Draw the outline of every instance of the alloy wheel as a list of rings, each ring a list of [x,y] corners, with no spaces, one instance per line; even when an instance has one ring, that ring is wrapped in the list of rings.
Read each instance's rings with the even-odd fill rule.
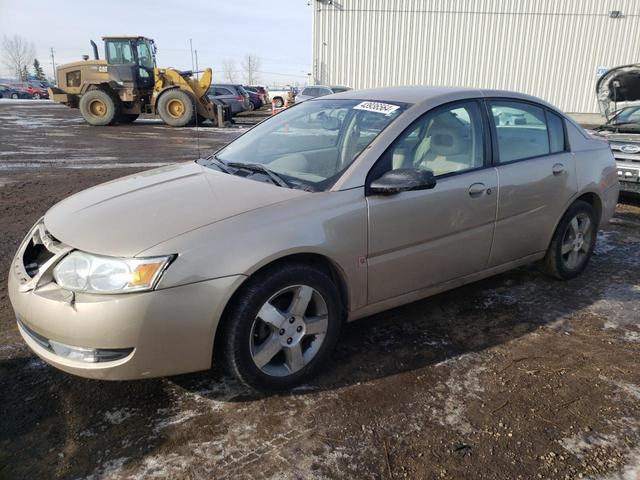
[[[250,351],[253,362],[263,372],[272,376],[287,376],[299,371],[312,361],[317,354],[326,336],[329,324],[327,303],[318,291],[308,285],[293,285],[278,291],[261,307],[252,325],[250,339]]]
[[[589,257],[593,241],[592,230],[593,226],[588,214],[580,212],[568,223],[561,245],[561,253],[562,261],[567,269],[573,270],[579,267],[585,259]]]

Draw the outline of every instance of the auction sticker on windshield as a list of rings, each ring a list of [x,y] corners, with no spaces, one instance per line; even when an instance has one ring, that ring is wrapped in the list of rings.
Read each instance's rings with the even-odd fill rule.
[[[353,107],[354,109],[367,111],[385,114],[385,115],[389,115],[395,111],[400,108],[399,106],[380,102],[366,101]]]

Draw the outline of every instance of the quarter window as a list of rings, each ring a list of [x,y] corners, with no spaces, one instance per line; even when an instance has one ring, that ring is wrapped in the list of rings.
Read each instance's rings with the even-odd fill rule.
[[[474,102],[466,102],[428,112],[408,127],[386,152],[381,160],[383,168],[376,169],[376,178],[387,170],[412,168],[422,170],[431,170],[436,176],[480,168],[484,163],[484,150],[482,118],[478,104]]]
[[[499,156],[500,163],[504,163],[538,156],[547,155],[551,152],[550,145],[550,138],[545,117],[545,112],[543,108],[519,102],[495,101],[489,103],[496,130]],[[554,138],[557,144],[558,139]],[[564,143],[561,148],[564,149]]]
[[[550,148],[551,153],[556,153],[565,151],[565,146],[564,123],[561,117],[547,110],[547,123],[549,132]]]

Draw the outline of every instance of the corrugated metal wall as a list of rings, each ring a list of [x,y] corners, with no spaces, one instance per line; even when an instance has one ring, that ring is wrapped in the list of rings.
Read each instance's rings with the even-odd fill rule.
[[[568,112],[598,112],[595,94],[596,70],[600,67],[611,67],[640,61],[640,0],[336,0],[332,2],[314,0],[313,31],[314,78],[317,84],[338,84],[361,88],[406,84],[457,85],[515,90],[539,96]],[[622,11],[622,18],[610,18],[610,11]]]

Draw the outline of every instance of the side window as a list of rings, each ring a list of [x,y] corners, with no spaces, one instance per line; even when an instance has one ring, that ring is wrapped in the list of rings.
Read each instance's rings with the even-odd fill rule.
[[[564,121],[561,117],[547,110],[547,126],[549,131],[550,149],[551,154],[565,151]]]
[[[550,150],[550,137],[545,119],[545,112],[543,108],[521,102],[503,101],[489,101],[492,116],[496,129],[499,157],[500,163],[504,163],[549,154]]]
[[[469,170],[482,167],[484,163],[484,135],[480,109],[476,101],[455,104],[451,106],[430,111],[415,121],[400,135],[386,152],[381,160],[385,166],[374,175],[377,178],[389,169],[413,168],[432,171],[436,176]]]

